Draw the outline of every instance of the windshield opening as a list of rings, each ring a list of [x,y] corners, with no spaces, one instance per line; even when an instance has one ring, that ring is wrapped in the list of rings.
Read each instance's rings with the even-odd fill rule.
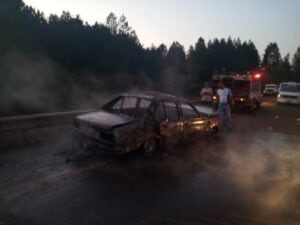
[[[281,84],[280,87],[280,91],[293,92],[300,92],[300,84]]]
[[[113,100],[109,103],[106,104],[102,109],[114,114],[124,115],[137,118],[142,117],[147,111],[151,103],[151,101],[150,100],[136,97],[129,96],[125,96],[125,97],[118,98]]]
[[[248,81],[240,81],[238,80],[233,82],[233,86],[232,91],[234,96],[247,96],[249,94],[250,90],[250,82]]]

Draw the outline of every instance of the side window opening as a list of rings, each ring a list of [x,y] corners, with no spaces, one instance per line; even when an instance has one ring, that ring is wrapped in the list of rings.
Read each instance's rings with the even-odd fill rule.
[[[178,121],[180,117],[179,117],[177,105],[175,102],[164,102],[164,104],[166,115],[166,119],[168,119],[170,121]]]
[[[126,109],[132,109],[137,107],[137,98],[135,97],[125,97],[123,103],[123,107],[121,108]]]
[[[162,103],[157,103],[155,112],[154,114],[156,121],[160,122],[161,121],[165,120],[166,117],[164,108],[163,107]]]
[[[138,111],[137,105],[138,101],[138,97],[126,96],[123,101],[121,113],[127,115],[135,117],[138,117],[139,115],[137,111]]]
[[[186,121],[187,120],[199,117],[198,113],[195,110],[190,104],[186,103],[181,103],[181,106],[183,117]]]
[[[139,108],[145,109],[149,107],[151,103],[151,101],[147,99],[140,99],[139,106]]]
[[[136,109],[134,111],[134,115],[137,117],[141,117],[148,111],[146,110],[150,110],[151,101],[147,99],[139,98],[138,101],[137,105],[138,105]]]
[[[124,98],[120,98],[112,107],[112,109],[116,111],[120,111],[122,107],[122,105]]]

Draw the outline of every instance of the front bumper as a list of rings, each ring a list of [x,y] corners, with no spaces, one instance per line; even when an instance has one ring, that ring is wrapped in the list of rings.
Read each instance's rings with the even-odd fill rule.
[[[300,104],[300,98],[298,97],[278,97],[277,95],[277,102],[279,103],[294,104]]]
[[[234,100],[235,104],[235,107],[238,108],[243,107],[247,107],[251,106],[251,102],[247,99],[241,98],[237,99]]]
[[[264,91],[263,94],[266,95],[276,95],[277,93],[278,92],[271,90],[267,90],[269,91]]]

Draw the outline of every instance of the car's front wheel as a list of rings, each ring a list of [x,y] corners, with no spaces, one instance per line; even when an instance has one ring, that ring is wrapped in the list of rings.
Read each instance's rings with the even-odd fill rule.
[[[251,114],[255,114],[257,107],[256,109],[256,104],[255,100],[252,100],[249,106],[248,107],[249,113]]]
[[[219,133],[219,131],[217,127],[216,127],[212,128],[212,129],[208,134],[208,139],[206,139],[210,142],[211,142],[218,137]]]
[[[149,154],[153,153],[158,150],[159,146],[159,142],[155,139],[150,139],[146,141],[143,146],[143,149],[146,154]]]

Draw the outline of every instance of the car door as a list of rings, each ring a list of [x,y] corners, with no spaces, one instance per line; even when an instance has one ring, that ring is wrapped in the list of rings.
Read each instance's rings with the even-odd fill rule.
[[[157,114],[163,114],[161,118],[162,118],[160,122],[160,134],[164,140],[165,144],[175,144],[181,141],[182,140],[183,130],[183,126],[179,111],[178,104],[174,101],[166,101],[159,103],[157,110],[156,109]]]
[[[200,116],[199,114],[193,106],[192,104],[184,102],[180,102],[180,110],[182,115],[183,125],[183,135],[184,139],[194,139],[198,138],[206,133],[207,126],[208,124],[208,120],[204,117]]]

